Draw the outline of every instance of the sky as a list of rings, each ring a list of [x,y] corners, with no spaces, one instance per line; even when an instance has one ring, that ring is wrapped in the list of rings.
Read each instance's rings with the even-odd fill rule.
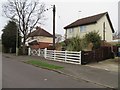
[[[78,19],[85,17],[90,16],[101,13],[108,12],[109,15],[115,31],[119,30],[118,29],[118,0],[59,0],[61,1],[55,0],[40,0],[40,1],[45,3],[46,7],[46,9],[51,7],[51,5],[55,5],[56,7],[56,32],[57,34],[61,34],[63,37],[65,33],[64,27],[73,22],[77,20]],[[52,35],[53,29],[52,31],[53,27],[52,29],[53,25],[52,22],[53,16],[52,16],[53,14],[52,9],[49,10],[45,12],[45,17],[48,18],[44,21],[44,25],[40,26],[43,28],[47,31],[51,33]],[[0,5],[0,36],[2,32],[3,31],[1,31],[7,23],[8,19],[7,18],[2,16],[2,9],[1,7],[3,3],[6,3],[4,2],[8,0],[1,0]]]

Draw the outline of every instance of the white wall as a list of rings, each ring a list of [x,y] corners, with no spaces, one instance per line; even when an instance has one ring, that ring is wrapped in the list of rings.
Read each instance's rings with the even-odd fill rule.
[[[78,36],[80,35],[79,27],[74,27],[76,28],[72,28],[73,29],[73,32],[70,33],[70,30],[71,28],[66,30],[67,32],[67,38],[77,37],[75,36],[79,35]]]
[[[37,42],[41,42],[52,43],[53,42],[53,38],[51,37],[38,36],[37,36],[33,37],[34,38],[30,37],[28,38],[28,42],[30,42],[32,40],[37,40]]]
[[[103,16],[99,21],[98,19],[97,26],[98,30],[99,28],[100,35],[102,38],[103,41],[103,24],[105,21],[105,39],[107,42],[111,42],[113,40],[112,31],[112,30],[109,24],[108,20],[106,16]]]

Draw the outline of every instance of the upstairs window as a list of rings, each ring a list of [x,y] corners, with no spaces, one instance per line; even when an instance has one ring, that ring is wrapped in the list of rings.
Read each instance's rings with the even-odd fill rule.
[[[73,33],[73,28],[71,28],[70,30],[69,28],[69,33]]]
[[[80,32],[85,32],[86,30],[86,26],[80,26]]]

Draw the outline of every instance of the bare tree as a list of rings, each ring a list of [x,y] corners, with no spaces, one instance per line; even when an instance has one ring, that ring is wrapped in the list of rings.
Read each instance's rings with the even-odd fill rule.
[[[23,47],[23,54],[25,54],[25,43],[28,37],[28,33],[32,33],[31,32],[36,25],[36,24],[40,23],[38,24],[42,24],[43,20],[45,19],[43,14],[45,10],[45,4],[43,3],[37,2],[40,0],[35,1],[33,0],[29,1],[31,0],[8,0],[8,2],[3,5],[3,9],[4,15],[13,20],[15,20],[16,23],[18,23],[19,29],[19,30],[21,33],[23,37],[23,43],[22,41]]]
[[[56,36],[56,43],[60,43],[58,42],[62,41],[62,35],[58,34],[54,35]]]
[[[116,31],[113,35],[113,40],[118,39],[120,39],[120,32],[118,31]]]

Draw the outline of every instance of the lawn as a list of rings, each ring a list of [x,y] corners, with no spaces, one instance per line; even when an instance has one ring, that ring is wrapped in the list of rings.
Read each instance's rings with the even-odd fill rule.
[[[33,65],[37,67],[39,67],[49,69],[63,69],[64,67],[51,64],[38,60],[27,60],[29,61],[25,61],[25,63]]]

